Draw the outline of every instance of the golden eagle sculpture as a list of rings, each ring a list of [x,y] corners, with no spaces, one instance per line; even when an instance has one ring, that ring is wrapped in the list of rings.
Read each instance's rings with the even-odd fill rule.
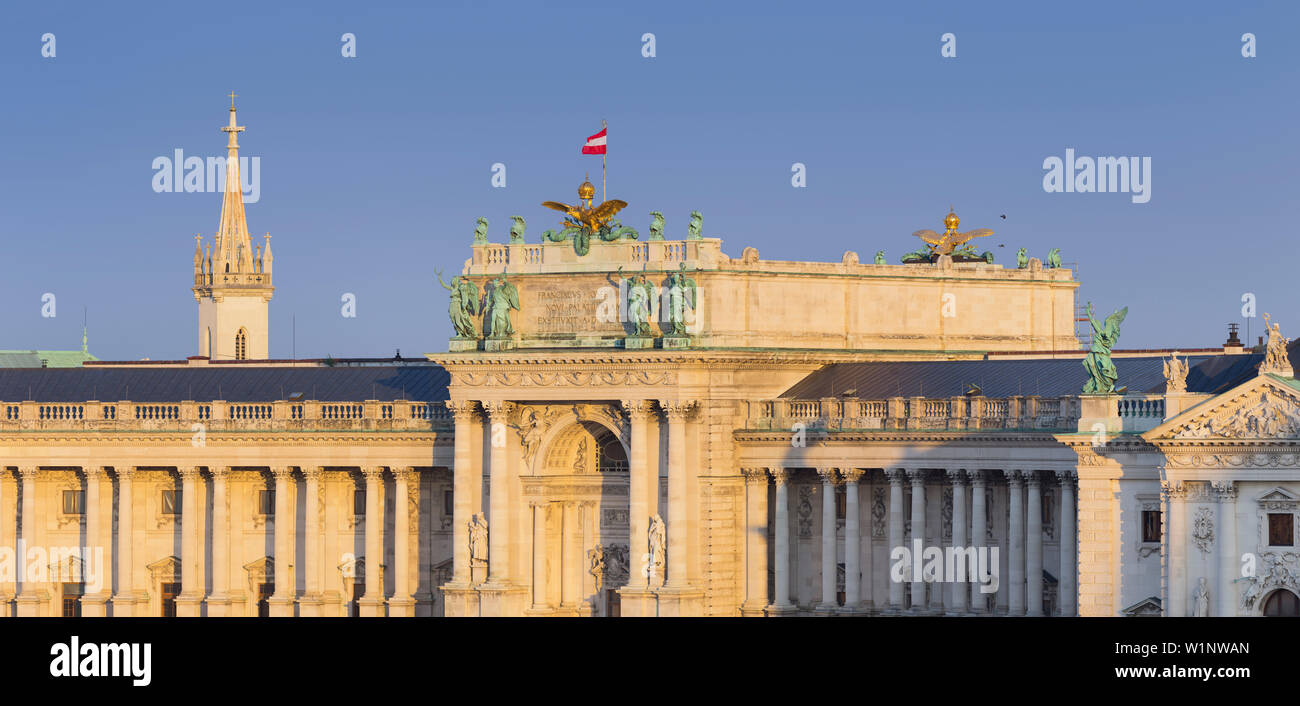
[[[623,226],[612,218],[620,211],[628,206],[627,202],[616,199],[607,200],[593,207],[594,187],[589,181],[584,181],[578,190],[581,205],[573,205],[552,201],[542,202],[543,206],[566,214],[561,231],[546,230],[543,235],[543,239],[553,242],[562,242],[572,237],[574,241],[575,249],[580,256],[587,254],[591,237],[595,235],[606,241],[611,241],[623,238],[635,239],[638,235],[634,229]]]
[[[927,247],[903,256],[903,263],[922,262],[935,262],[941,255],[951,255],[954,261],[983,261],[992,262],[992,253],[986,252],[981,255],[976,253],[968,243],[975,238],[991,236],[994,231],[988,228],[980,228],[965,232],[957,232],[960,220],[950,206],[950,212],[944,219],[945,231],[942,235],[930,229],[917,230],[912,234],[923,240]]]

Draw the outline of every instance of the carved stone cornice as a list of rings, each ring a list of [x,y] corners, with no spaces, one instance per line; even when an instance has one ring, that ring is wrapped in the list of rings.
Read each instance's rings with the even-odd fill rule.
[[[496,387],[519,388],[542,387],[585,387],[672,386],[677,383],[677,373],[670,371],[655,372],[642,370],[608,371],[585,371],[530,372],[506,371],[490,372],[456,372],[451,375],[453,385],[473,387]]]
[[[1217,468],[1221,469],[1242,468],[1300,468],[1300,453],[1278,453],[1265,447],[1254,446],[1237,449],[1232,449],[1219,446],[1205,449],[1211,453],[1178,453],[1170,449],[1166,456],[1166,463],[1169,467],[1180,468]]]

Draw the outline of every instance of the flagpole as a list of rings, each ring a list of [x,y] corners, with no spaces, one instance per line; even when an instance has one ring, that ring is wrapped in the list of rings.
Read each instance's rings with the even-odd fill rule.
[[[602,153],[602,203],[606,200],[607,193],[606,190],[606,177],[605,160],[606,158],[604,153]],[[607,131],[606,121],[602,119],[602,131]]]

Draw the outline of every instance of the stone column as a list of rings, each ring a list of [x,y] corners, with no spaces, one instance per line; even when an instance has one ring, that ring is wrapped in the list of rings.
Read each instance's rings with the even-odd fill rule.
[[[365,495],[366,501],[365,534],[365,573],[366,589],[360,601],[360,612],[362,617],[384,617],[384,590],[381,569],[384,558],[383,548],[384,505],[382,500],[383,484],[383,468],[377,466],[363,468],[366,485]]]
[[[229,615],[229,589],[230,567],[229,553],[230,541],[229,521],[227,509],[229,468],[225,467],[211,467],[210,472],[213,486],[212,561],[212,593],[207,599],[207,614],[211,617],[223,617]]]
[[[81,600],[83,617],[106,617],[106,603],[111,594],[111,512],[105,519],[102,509],[103,488],[109,488],[111,493],[111,483],[106,485],[107,475],[104,468],[97,467],[85,467],[86,485],[86,551],[83,557],[85,571],[82,578],[87,589],[96,584],[96,591],[84,594]],[[7,616],[7,603],[4,607]]]
[[[1043,615],[1042,516],[1042,489],[1041,480],[1037,471],[1029,471],[1026,475],[1026,483],[1028,488],[1026,562],[1027,609],[1026,614],[1035,617]]]
[[[775,505],[774,512],[775,534],[774,562],[775,566],[774,585],[774,603],[769,609],[769,614],[777,614],[794,611],[794,607],[790,600],[790,531],[788,490],[789,486],[789,470],[784,468],[772,468],[771,473],[775,483]]]
[[[986,477],[982,470],[975,469],[967,471],[971,481],[972,507],[970,542],[972,547],[988,549],[986,490]],[[971,586],[971,611],[977,615],[986,612],[986,594],[981,591],[982,586],[978,574]],[[987,552],[990,571],[998,571],[991,552]]]
[[[768,603],[767,588],[768,563],[767,558],[767,492],[768,476],[766,468],[746,468],[740,470],[745,479],[744,551],[745,591],[745,600],[740,609],[743,616],[761,616]]]
[[[199,617],[200,607],[204,594],[201,567],[203,555],[199,541],[198,531],[202,509],[199,496],[203,492],[200,467],[180,467],[178,471],[182,481],[182,521],[181,560],[181,592],[176,599],[176,617]]]
[[[1025,589],[1024,503],[1023,499],[1024,477],[1020,470],[1005,471],[1008,482],[1009,494],[1009,515],[1008,540],[1010,555],[1008,563],[1009,569],[1008,615],[1015,616],[1024,615],[1026,606]]]
[[[389,600],[389,617],[414,617],[414,603],[410,583],[410,540],[411,526],[410,489],[413,483],[418,490],[418,475],[413,467],[395,471],[394,526],[394,594]]]
[[[648,552],[649,494],[658,492],[657,473],[653,484],[651,481],[647,453],[648,426],[652,410],[651,402],[644,400],[626,400],[621,403],[629,416],[630,428],[629,457],[629,562],[634,567],[640,566]],[[647,577],[640,570],[629,570],[626,587],[630,589],[646,589]]]
[[[453,519],[453,575],[450,584],[460,587],[467,587],[470,583],[469,528],[470,520],[475,511],[472,505],[475,484],[481,484],[481,478],[471,447],[472,426],[477,420],[476,402],[464,400],[451,400],[446,403],[454,418]]]
[[[896,613],[903,611],[904,586],[905,576],[900,580],[896,580],[892,568],[895,561],[894,552],[905,548],[903,504],[904,500],[903,483],[906,477],[906,470],[901,468],[886,469],[885,473],[890,483],[890,493],[888,539],[888,566],[890,566],[889,581],[889,612]]]
[[[483,406],[489,417],[489,432],[493,439],[489,460],[489,512],[488,521],[489,557],[488,584],[497,587],[503,586],[508,582],[509,566],[509,497],[507,451],[505,444],[496,444],[495,440],[499,430],[507,428],[509,414],[513,408],[513,403],[500,401],[484,401]]]
[[[966,483],[963,469],[949,469],[946,473],[953,487],[952,544],[956,549],[964,551],[968,548],[966,510]],[[952,578],[960,582],[954,583],[952,593],[952,602],[947,612],[951,615],[961,615],[967,612],[968,589],[961,581],[971,581],[971,576],[978,568],[963,561],[963,568],[959,569],[957,576]],[[966,554],[958,554],[959,557]]]
[[[118,503],[117,593],[113,596],[113,612],[116,617],[135,615],[135,602],[133,566],[133,483],[132,478],[134,470],[131,466],[116,467],[119,487]]]
[[[688,483],[685,447],[685,431],[686,419],[694,408],[694,401],[660,401],[668,419],[669,437],[669,480],[667,532],[667,587],[677,589],[686,588],[688,559],[686,554],[687,538],[687,504],[686,487]]]
[[[1214,483],[1218,501],[1218,515],[1215,532],[1218,554],[1220,559],[1217,614],[1222,617],[1237,615],[1237,596],[1235,579],[1238,571],[1238,565],[1235,516],[1237,488],[1233,481],[1221,481]]]
[[[274,593],[268,601],[270,616],[275,617],[292,617],[294,612],[295,582],[291,569],[294,558],[294,548],[291,537],[295,522],[294,504],[291,499],[292,467],[280,466],[270,468],[274,481]]]
[[[0,551],[13,551],[15,568],[23,559],[17,552],[16,536],[11,535],[10,531],[16,527],[8,525],[8,521],[1,521],[0,526]],[[5,508],[10,507],[17,509],[17,494],[12,499],[2,495],[4,488],[4,481],[8,475],[8,469],[0,464],[0,518],[4,518],[7,513]],[[0,587],[0,618],[11,617],[10,603],[14,596]],[[105,564],[107,571],[105,581],[109,583],[106,591],[111,592],[112,585],[111,580],[112,575],[111,564]],[[16,567],[11,577],[16,580]]]
[[[926,510],[925,506],[926,494],[925,480],[926,472],[921,469],[908,469],[908,475],[912,487],[911,510],[911,546],[907,548],[912,554],[912,565],[909,569],[913,578],[916,574],[915,566],[921,563],[926,540]],[[926,598],[926,585],[924,581],[912,581],[911,586],[911,612],[922,612],[927,609]]]
[[[35,466],[22,466],[18,470],[22,485],[22,519],[21,523],[22,545],[18,555],[24,560],[18,565],[26,567],[25,551],[33,547],[39,547],[40,541],[35,537],[39,514],[37,510],[35,485],[39,468]],[[22,573],[22,587],[16,599],[18,617],[39,617],[43,597],[48,598],[46,592],[38,587],[29,572],[24,569]]]
[[[1169,522],[1166,537],[1168,549],[1168,577],[1169,577],[1166,615],[1172,617],[1185,617],[1189,615],[1187,604],[1188,593],[1186,583],[1186,534],[1184,513],[1186,489],[1181,481],[1162,483],[1167,500]]]
[[[822,481],[821,546],[821,600],[816,609],[820,612],[836,612],[838,608],[836,592],[837,576],[837,527],[835,493],[837,478],[836,469],[827,467],[816,469]]]
[[[844,468],[842,472],[846,495],[845,554],[845,600],[844,611],[849,612],[859,612],[861,600],[861,545],[860,522],[859,483],[864,473],[863,469],[853,468]]]
[[[1075,470],[1057,471],[1061,487],[1060,518],[1060,575],[1059,590],[1060,594],[1059,607],[1061,616],[1074,617],[1077,613],[1077,543],[1078,539],[1075,521]]]
[[[532,543],[532,611],[544,611],[548,610],[547,599],[546,572],[546,545],[545,541],[547,504],[543,503],[530,502],[533,538]]]

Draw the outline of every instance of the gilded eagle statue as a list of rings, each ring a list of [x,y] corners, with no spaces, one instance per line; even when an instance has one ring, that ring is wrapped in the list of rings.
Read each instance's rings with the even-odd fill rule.
[[[543,235],[544,239],[559,243],[573,235],[576,252],[581,256],[587,253],[591,236],[596,235],[607,241],[615,240],[626,237],[635,239],[637,235],[634,229],[623,227],[620,223],[612,221],[613,216],[629,205],[625,201],[614,199],[605,201],[593,207],[594,186],[587,180],[578,189],[581,205],[573,205],[552,201],[542,202],[543,206],[564,213],[566,217],[559,232],[548,230]]]
[[[955,261],[992,261],[992,253],[977,254],[968,242],[976,238],[991,236],[995,232],[988,228],[980,228],[965,232],[956,231],[960,221],[951,208],[944,220],[945,230],[943,234],[927,229],[916,231],[912,234],[923,240],[927,247],[904,256],[903,262],[933,262],[943,255],[951,255]]]

